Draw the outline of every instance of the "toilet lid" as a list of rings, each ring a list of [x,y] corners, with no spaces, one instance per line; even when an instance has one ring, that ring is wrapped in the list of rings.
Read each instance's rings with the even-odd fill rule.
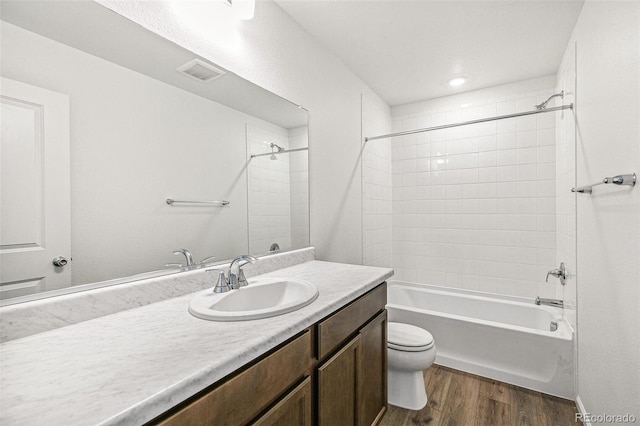
[[[388,324],[388,347],[392,349],[415,352],[413,351],[422,351],[431,348],[434,344],[433,336],[427,331],[419,327],[404,323],[390,322]]]

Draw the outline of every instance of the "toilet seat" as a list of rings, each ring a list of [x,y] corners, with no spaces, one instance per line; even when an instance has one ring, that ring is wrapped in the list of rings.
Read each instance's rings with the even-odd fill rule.
[[[388,322],[388,329],[387,344],[388,348],[408,352],[418,352],[428,350],[434,346],[434,340],[432,335],[427,331],[419,327],[404,323]]]

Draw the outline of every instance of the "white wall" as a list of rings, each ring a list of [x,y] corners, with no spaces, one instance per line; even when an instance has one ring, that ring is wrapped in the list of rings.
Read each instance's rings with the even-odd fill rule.
[[[363,265],[386,267],[392,267],[392,171],[391,167],[392,143],[391,139],[387,139],[364,142],[365,137],[391,133],[391,113],[389,108],[383,107],[371,101],[367,96],[362,96],[362,122],[363,144],[362,162],[363,208]]]
[[[320,45],[273,2],[268,0],[257,2],[254,20],[239,23],[235,44],[231,46],[221,38],[204,36],[178,22],[167,2],[122,2],[99,0],[115,11],[231,71],[273,92],[307,108],[310,112],[310,146],[309,157],[311,244],[316,246],[318,259],[355,263],[362,263],[362,216],[360,154],[360,97],[363,92],[379,103],[385,104],[336,57]]]
[[[580,194],[577,198],[577,265],[579,273],[577,287],[578,329],[578,396],[586,411],[593,414],[633,414],[640,420],[640,188],[595,187],[592,195]],[[577,57],[576,115],[577,119],[577,181],[579,185],[597,182],[606,176],[640,171],[640,2],[587,1],[584,5],[565,55],[565,62],[575,42]]]
[[[526,297],[556,297],[561,285],[554,279],[545,284],[545,273],[556,266],[555,153],[555,113],[548,113],[393,138],[392,146],[393,196],[393,266],[399,279],[422,283]],[[394,132],[528,111],[555,92],[555,76],[541,78],[392,108]]]
[[[565,307],[564,315],[576,331],[577,328],[576,317],[577,278],[576,209],[576,193],[572,193],[570,189],[577,186],[576,179],[576,132],[575,119],[575,109],[556,114],[556,214],[557,225],[556,242],[557,249],[556,266],[564,262],[567,273],[566,283],[559,298],[563,299]],[[558,83],[557,92],[564,91],[563,104],[568,105],[576,102],[575,50],[573,44],[570,44],[564,59],[558,71],[557,77]]]
[[[247,251],[247,195],[244,168],[246,161],[245,122],[276,131],[277,127],[247,115],[9,24],[2,22],[2,76],[69,95],[70,104],[73,284],[99,281],[162,268],[166,262],[185,262],[170,252],[179,248],[188,248],[198,260],[213,254],[225,260]],[[163,201],[168,197],[179,199],[227,199],[232,203],[227,207],[170,207]],[[286,130],[280,129],[286,138]]]

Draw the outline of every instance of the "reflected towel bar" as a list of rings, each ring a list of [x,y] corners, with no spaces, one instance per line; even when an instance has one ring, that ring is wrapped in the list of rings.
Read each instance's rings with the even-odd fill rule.
[[[600,182],[590,185],[574,188],[571,189],[571,192],[578,193],[582,193],[591,194],[594,186],[605,184],[611,184],[620,185],[635,186],[636,182],[636,173],[629,174],[619,175],[612,177],[606,177]]]
[[[169,198],[166,199],[166,204],[171,205],[178,203],[195,204],[210,205],[225,206],[230,204],[230,202],[225,200],[215,201],[198,201],[180,200],[176,200]]]

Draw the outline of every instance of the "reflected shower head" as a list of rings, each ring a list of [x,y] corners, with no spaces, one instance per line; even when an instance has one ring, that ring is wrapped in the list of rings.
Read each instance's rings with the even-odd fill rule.
[[[270,157],[270,160],[277,160],[276,153],[284,152],[285,150],[284,148],[274,143],[270,143],[270,146],[272,150],[272,154]],[[273,151],[274,149],[275,148],[278,150],[275,152]]]
[[[273,151],[273,148],[276,148],[277,150],[277,152],[281,152],[285,150],[285,148],[281,147],[278,145],[274,143],[270,143],[270,147],[271,147]]]
[[[286,149],[274,143],[270,143],[270,146],[272,150],[272,155],[270,156],[270,160],[277,160],[276,153],[284,152],[285,150]],[[278,150],[274,152],[274,148]]]
[[[535,105],[535,107],[537,110],[541,110],[545,109],[547,105],[550,100],[556,97],[560,97],[563,98],[564,96],[564,91],[560,91],[562,92],[553,95],[543,102],[537,105]]]

